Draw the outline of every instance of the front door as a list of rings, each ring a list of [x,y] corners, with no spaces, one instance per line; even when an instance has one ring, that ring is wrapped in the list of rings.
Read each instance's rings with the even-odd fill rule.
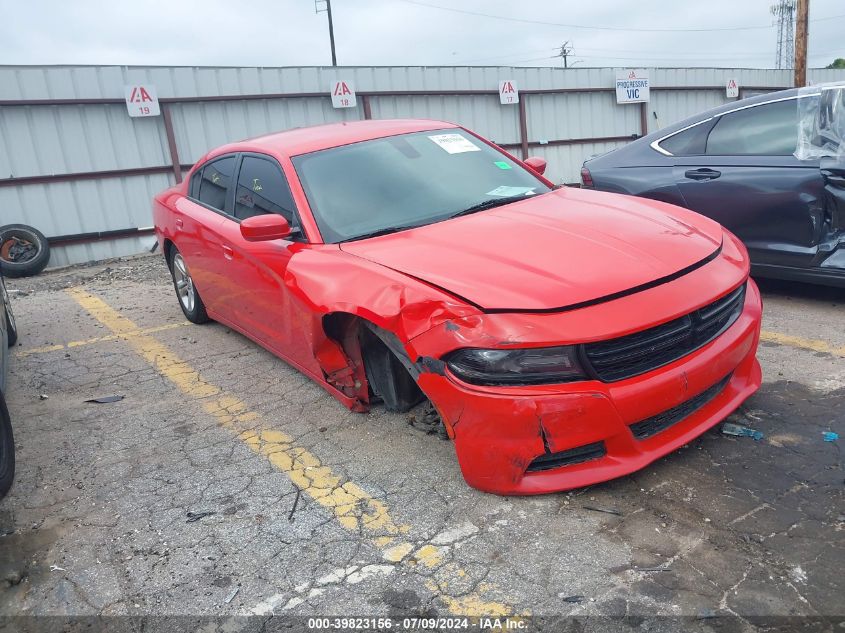
[[[310,343],[312,319],[303,319],[303,310],[287,289],[285,279],[287,267],[292,257],[307,246],[303,241],[298,217],[286,178],[275,159],[257,154],[244,154],[235,186],[234,205],[234,219],[227,219],[221,229],[224,249],[227,249],[227,278],[225,298],[228,313],[233,315],[232,321],[262,343],[279,354],[311,369],[316,369]],[[289,239],[252,242],[245,240],[240,233],[239,221],[257,215],[275,212],[285,217],[294,231]]]

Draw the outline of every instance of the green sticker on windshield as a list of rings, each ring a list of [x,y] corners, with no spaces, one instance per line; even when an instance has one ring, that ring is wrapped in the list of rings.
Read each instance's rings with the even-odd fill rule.
[[[504,161],[494,161],[494,163],[499,169],[506,170],[512,169],[511,165]]]

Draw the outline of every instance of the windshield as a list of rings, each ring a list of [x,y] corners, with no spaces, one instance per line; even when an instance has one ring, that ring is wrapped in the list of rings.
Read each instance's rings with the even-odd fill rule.
[[[531,173],[506,156],[466,132],[454,128],[407,134],[366,141],[294,157],[293,162],[324,240],[328,244],[437,222],[465,212],[473,212],[550,191],[549,187]]]

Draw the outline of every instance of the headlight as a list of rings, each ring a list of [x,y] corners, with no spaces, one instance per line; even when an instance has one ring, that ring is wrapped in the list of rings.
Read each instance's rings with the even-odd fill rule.
[[[521,349],[489,349],[467,348],[457,350],[446,355],[444,360],[449,368],[456,376],[469,383],[480,385],[532,385],[568,382],[587,378],[578,361],[575,346]]]

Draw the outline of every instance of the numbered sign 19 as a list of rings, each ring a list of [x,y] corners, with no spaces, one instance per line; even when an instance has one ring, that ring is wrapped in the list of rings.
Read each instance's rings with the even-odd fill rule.
[[[150,84],[143,85],[129,85],[125,86],[125,99],[129,116],[132,117],[141,117],[156,116],[160,115],[160,108],[155,86]]]

